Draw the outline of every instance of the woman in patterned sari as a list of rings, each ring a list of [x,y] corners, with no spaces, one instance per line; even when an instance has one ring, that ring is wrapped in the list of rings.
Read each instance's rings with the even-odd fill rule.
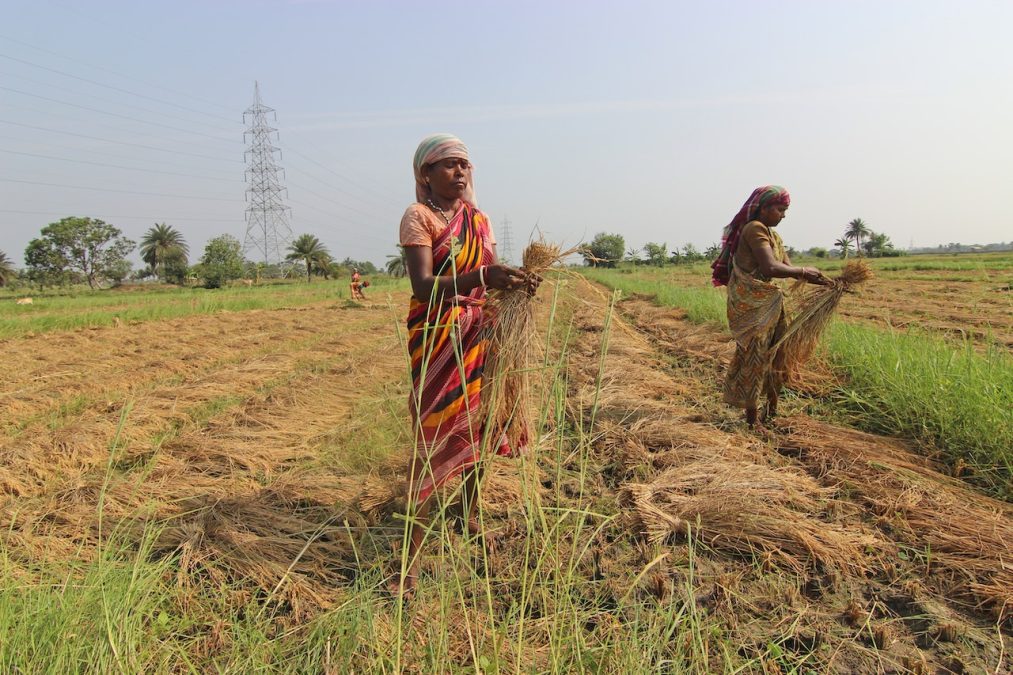
[[[481,475],[478,463],[483,452],[512,453],[506,443],[486,436],[479,410],[488,345],[488,320],[483,311],[486,289],[524,289],[533,294],[541,278],[497,262],[494,236],[488,219],[476,206],[467,146],[450,134],[435,134],[421,141],[413,161],[417,200],[406,210],[400,225],[400,242],[406,252],[406,265],[413,292],[407,323],[413,386],[409,404],[414,431],[415,445],[409,468],[409,504],[415,508],[404,566],[398,561],[399,572],[391,590],[411,594],[416,584],[420,548],[432,494],[449,480],[464,473],[463,510],[469,531],[478,534],[475,512]]]
[[[779,393],[787,375],[780,352],[774,346],[786,329],[784,290],[778,280],[788,278],[800,279],[814,284],[826,284],[831,282],[816,268],[792,266],[780,236],[773,230],[785,216],[791,198],[782,186],[771,185],[755,189],[741,209],[724,231],[721,252],[712,265],[714,286],[728,285],[727,312],[730,328],[736,343],[736,350],[727,374],[724,389],[724,402],[745,409],[747,425],[761,432],[765,431],[758,413],[758,403],[762,392],[766,398],[765,420],[776,415]]]

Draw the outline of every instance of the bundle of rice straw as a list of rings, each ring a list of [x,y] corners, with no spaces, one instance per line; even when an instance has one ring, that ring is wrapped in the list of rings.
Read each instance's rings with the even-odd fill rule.
[[[510,290],[491,290],[488,295],[488,307],[496,319],[490,341],[490,349],[485,371],[489,376],[489,383],[483,393],[483,405],[488,416],[484,418],[492,431],[505,433],[512,450],[522,448],[534,439],[529,373],[533,365],[536,330],[534,320],[533,298],[523,289]],[[547,243],[541,239],[530,244],[523,252],[521,269],[541,275],[552,266],[578,250],[574,249],[562,251],[560,246]]]
[[[785,333],[774,346],[770,353],[775,353],[779,350],[787,373],[791,379],[795,379],[801,367],[811,356],[843,295],[853,290],[874,276],[872,270],[863,259],[848,261],[843,267],[840,275],[829,286],[811,286],[797,294],[796,311]]]

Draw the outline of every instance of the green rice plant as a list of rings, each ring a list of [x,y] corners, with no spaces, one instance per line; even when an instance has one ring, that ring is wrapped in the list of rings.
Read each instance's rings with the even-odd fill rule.
[[[0,670],[7,672],[153,672],[165,670],[167,654],[161,652],[160,638],[178,618],[173,613],[171,600],[172,588],[162,582],[170,561],[153,562],[148,558],[150,535],[136,548],[121,541],[104,549],[98,562],[80,562],[72,568],[63,570],[50,569],[29,580],[5,557],[0,565],[0,630],[5,638],[0,643]]]
[[[913,438],[930,450],[938,450],[952,464],[966,468],[973,480],[1007,499],[1013,496],[1013,361],[1005,350],[993,347],[984,353],[977,352],[969,342],[958,344],[923,331],[911,330],[900,332],[836,322],[825,337],[829,361],[847,375],[846,383],[835,395],[835,399],[857,426],[870,431]]]

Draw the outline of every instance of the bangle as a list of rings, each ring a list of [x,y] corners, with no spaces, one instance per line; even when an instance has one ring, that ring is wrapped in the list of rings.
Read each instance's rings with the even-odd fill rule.
[[[484,287],[486,284],[484,277],[484,273],[486,268],[485,264],[479,268],[479,275],[480,285]]]

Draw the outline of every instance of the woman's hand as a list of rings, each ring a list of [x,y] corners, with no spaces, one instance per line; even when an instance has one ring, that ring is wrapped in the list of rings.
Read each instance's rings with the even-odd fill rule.
[[[502,290],[514,290],[524,288],[529,295],[534,294],[542,280],[540,276],[523,270],[500,264],[486,266],[485,275],[486,286],[493,289]]]
[[[809,283],[821,285],[832,285],[833,281],[827,277],[821,272],[818,269],[810,267],[801,267],[801,274],[799,278]]]

